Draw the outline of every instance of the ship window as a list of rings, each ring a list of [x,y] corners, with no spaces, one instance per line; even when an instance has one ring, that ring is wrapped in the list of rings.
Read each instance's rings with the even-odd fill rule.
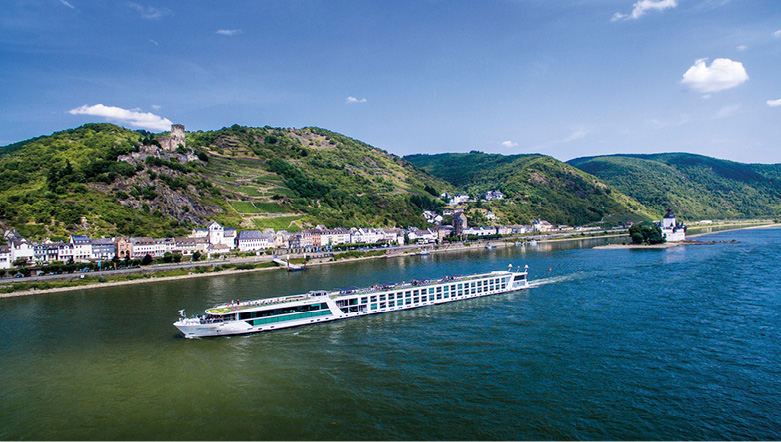
[[[379,300],[381,301],[385,301],[386,299],[386,295],[382,294],[384,295],[379,295]]]
[[[443,294],[439,293],[436,295],[436,299],[438,300],[442,299],[442,295]]]
[[[411,291],[406,291],[405,294],[405,298],[409,298],[411,295]]]
[[[380,302],[379,305],[380,309],[382,309],[386,308],[386,302]]]
[[[392,293],[388,295],[388,299],[390,300],[394,300],[395,299],[395,295],[396,294]]]
[[[413,300],[414,303],[419,303],[420,299],[419,297],[415,297]]]
[[[377,302],[377,296],[371,296],[371,302]]]
[[[370,310],[375,310],[377,309],[377,305],[376,303],[372,303],[370,307]]]
[[[436,288],[436,292],[439,293],[443,292],[442,291],[442,287],[440,286],[439,286]]]
[[[414,297],[415,296],[418,296],[420,291],[417,289],[416,288],[413,292]]]
[[[366,304],[368,302],[368,298],[366,297],[362,297],[361,300],[361,304]]]

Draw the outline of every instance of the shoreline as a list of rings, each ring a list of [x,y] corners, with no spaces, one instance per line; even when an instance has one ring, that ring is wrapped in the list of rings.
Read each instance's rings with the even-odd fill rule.
[[[191,272],[185,275],[165,276],[154,276],[154,271],[150,277],[129,280],[105,282],[99,282],[95,278],[91,278],[94,282],[78,285],[40,289],[35,288],[5,293],[0,293],[0,299],[6,298],[66,292],[82,290],[89,290],[99,288],[179,280],[204,277],[209,277],[263,271],[286,270],[284,266],[270,267],[248,269],[230,269],[199,273]],[[305,266],[320,266],[374,259],[390,259],[398,257],[418,255],[419,251],[411,253],[404,253],[388,254],[323,261],[319,260],[308,262]],[[451,244],[446,246],[442,246],[438,249],[430,249],[424,246],[419,247],[419,249],[428,249],[432,253],[443,253],[476,249],[476,247],[459,244]],[[506,247],[512,244],[506,241],[493,240],[486,242],[501,247]],[[483,247],[483,243],[479,243],[479,248]],[[214,267],[222,263],[213,263]]]
[[[762,228],[770,228],[780,225],[773,223],[768,224],[761,224],[741,227],[737,225],[733,228],[728,228],[721,230],[700,233],[688,235],[686,240],[678,242],[666,243],[650,245],[646,244],[611,244],[593,247],[594,249],[607,250],[638,250],[663,249],[691,245],[707,245],[714,244],[714,242],[706,242],[690,239],[710,234]],[[730,242],[728,241],[718,241],[717,243]]]
[[[104,282],[97,281],[81,285],[40,289],[35,288],[6,293],[0,293],[0,299],[6,298],[96,289],[104,287],[111,287],[188,279],[192,278],[209,277],[263,271],[285,270],[285,267],[265,267],[267,268],[244,269],[231,269],[200,273],[191,272],[185,275],[165,276],[151,276],[147,278],[120,281]],[[490,244],[499,247],[508,247],[515,244],[515,240],[490,240],[485,243],[479,242],[477,247],[472,245],[452,244],[441,246],[437,249],[424,247],[432,253],[445,253],[478,249]],[[687,245],[702,245],[706,242],[683,242],[652,245],[612,244],[594,247],[594,249],[663,249]],[[373,259],[389,259],[406,256],[413,256],[419,253],[400,253],[363,257],[350,258],[338,260],[308,262],[307,266],[319,266]],[[709,234],[741,230],[773,227],[778,225],[776,223],[740,227],[738,224],[733,228],[711,232],[700,233],[688,236],[693,238]],[[574,237],[538,240],[538,242],[554,242],[615,237],[620,235],[606,235],[591,237]]]

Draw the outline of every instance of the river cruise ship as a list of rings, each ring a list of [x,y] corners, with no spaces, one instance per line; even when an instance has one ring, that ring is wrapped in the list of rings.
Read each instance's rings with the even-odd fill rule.
[[[528,287],[528,266],[522,271],[513,271],[511,264],[508,270],[468,276],[450,276],[435,280],[417,280],[396,284],[375,285],[369,288],[349,288],[333,291],[314,291],[304,294],[254,300],[225,303],[206,310],[204,315],[184,316],[184,310],[180,310],[180,318],[173,324],[187,338],[244,334],[274,330],[379,313],[410,309],[520,290]]]

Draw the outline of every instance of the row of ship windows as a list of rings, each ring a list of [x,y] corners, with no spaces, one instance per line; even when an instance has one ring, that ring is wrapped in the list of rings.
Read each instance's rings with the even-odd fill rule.
[[[330,314],[330,310],[322,310],[320,311],[313,311],[289,315],[272,317],[268,317],[251,321],[252,325],[259,325],[278,322],[291,320],[302,319],[310,317],[321,316]]]
[[[417,297],[423,295],[440,295],[437,299],[441,299],[441,295],[453,292],[455,297],[456,290],[459,295],[481,293],[486,290],[504,289],[506,281],[498,279],[482,280],[476,281],[469,283],[463,283],[419,289],[405,291],[360,298],[360,304],[363,304]],[[359,297],[346,300],[341,300],[336,303],[340,307],[359,305]],[[463,291],[466,287],[466,292]]]
[[[361,309],[358,308],[358,298],[337,301],[337,306],[344,312],[354,312],[363,311],[370,302],[370,310],[382,309],[390,307],[398,307],[444,299],[448,299],[452,296],[461,296],[471,294],[479,294],[485,291],[492,291],[496,289],[503,289],[506,285],[499,279],[473,281],[469,283],[463,283],[419,289],[360,298]],[[298,319],[314,316],[328,315],[330,311],[325,303],[308,305],[253,312],[241,312],[239,319],[244,320],[256,318],[264,318],[250,321],[255,325]]]

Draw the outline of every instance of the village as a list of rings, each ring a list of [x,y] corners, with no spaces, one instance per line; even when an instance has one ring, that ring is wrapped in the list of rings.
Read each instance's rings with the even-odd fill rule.
[[[431,211],[425,211],[424,215],[432,227],[421,229],[416,227],[383,229],[379,228],[339,228],[329,229],[321,225],[296,232],[265,230],[238,230],[234,228],[226,228],[216,222],[212,222],[202,229],[195,229],[186,237],[169,238],[135,237],[90,238],[86,235],[71,235],[68,242],[45,240],[39,243],[26,239],[14,229],[7,230],[4,234],[5,245],[0,245],[0,270],[41,266],[57,263],[83,263],[125,260],[172,256],[177,262],[186,257],[193,259],[217,257],[232,253],[274,254],[331,251],[352,246],[358,247],[442,244],[451,241],[504,237],[532,233],[546,233],[554,231],[576,231],[599,230],[599,228],[575,228],[564,226],[556,228],[547,221],[537,220],[532,225],[486,226],[469,227],[465,214],[460,211],[446,213],[452,216],[452,225],[440,225],[443,216]]]

